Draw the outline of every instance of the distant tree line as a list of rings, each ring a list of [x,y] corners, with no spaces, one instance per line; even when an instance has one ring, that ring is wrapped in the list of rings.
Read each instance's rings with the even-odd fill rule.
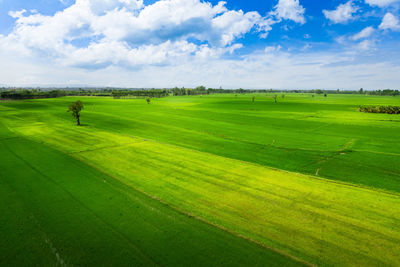
[[[48,89],[26,88],[0,88],[0,99],[13,99],[17,100],[22,99],[47,98],[51,98],[67,96],[111,96],[115,98],[124,98],[135,97],[148,98],[146,97],[154,98],[170,96],[211,95],[209,94],[236,94],[234,95],[249,93],[295,93],[308,93],[327,96],[327,94],[362,94],[386,96],[399,96],[400,94],[399,90],[386,89],[370,91],[361,89],[357,91],[345,90],[325,90],[321,89],[301,90],[287,90],[265,89],[233,89],[211,88],[207,88],[203,86],[199,86],[194,88],[177,87],[170,89],[141,89],[135,88],[129,89],[107,88],[62,88]]]
[[[400,94],[399,90],[385,89],[383,90],[368,91],[364,91],[365,94],[373,95],[390,96],[399,96]]]
[[[5,99],[13,99],[17,100],[22,99],[46,98],[52,98],[66,96],[67,92],[59,90],[44,91],[36,90],[28,90],[24,89],[26,90],[14,90],[4,91],[0,92],[0,98]]]
[[[378,113],[395,114],[400,114],[400,106],[360,106],[359,109],[360,112],[373,113]]]
[[[22,89],[13,88],[15,89],[0,88],[0,99],[7,99],[18,100],[25,99],[48,98],[53,98],[67,96],[111,96],[117,99],[122,98],[137,97],[148,98],[146,97],[155,98],[164,97],[172,95],[175,96],[201,95],[205,95],[221,93],[233,93],[235,94],[252,93],[280,92],[282,90],[255,90],[233,89],[226,89],[218,88],[220,89],[209,88],[207,89],[203,86],[199,86],[195,88],[186,88],[184,87],[180,88],[176,87],[171,89],[112,89],[108,88],[104,89],[76,89],[72,90],[67,88],[63,89]]]
[[[209,94],[209,91],[203,86],[198,86],[198,87],[191,89],[193,88],[186,88],[184,87],[180,88],[176,87],[169,90],[173,96],[193,95],[204,95]]]
[[[364,90],[362,87],[361,89],[357,91],[353,90],[339,90],[341,89],[333,90],[324,90],[320,89],[304,90],[290,90],[286,92],[302,93],[306,93],[327,94],[361,94],[370,95],[391,96],[398,96],[400,95],[400,91],[398,90],[387,89],[381,90]]]
[[[50,98],[54,98],[66,96],[110,96],[112,92],[93,90],[73,90],[73,91],[57,89],[53,90],[29,89],[16,89],[6,90],[2,89],[4,90],[0,90],[0,99],[7,99],[18,100],[27,99]]]
[[[117,98],[132,97],[157,97],[155,98],[165,97],[169,95],[169,93],[167,89],[151,89],[149,90],[112,90],[111,95],[115,98],[119,99]]]
[[[180,88],[176,87],[168,90],[171,94],[175,96],[194,95],[200,95],[221,94],[234,94],[255,93],[263,93],[276,92],[280,92],[283,90],[263,89],[241,89],[243,88],[235,89],[210,88],[206,89],[207,88],[203,86],[199,86],[195,88],[186,88],[184,87]]]

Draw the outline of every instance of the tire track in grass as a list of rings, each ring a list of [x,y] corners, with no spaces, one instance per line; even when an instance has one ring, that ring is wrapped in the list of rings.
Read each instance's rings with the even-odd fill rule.
[[[43,236],[43,238],[45,242],[49,247],[52,253],[55,257],[57,261],[58,265],[63,267],[67,265],[65,261],[62,257],[58,250],[54,245],[50,238],[49,238],[47,234],[44,230],[40,223],[37,219],[35,215],[32,212],[30,213],[33,220],[37,226],[40,230]]]
[[[0,143],[1,142],[14,139],[18,139],[20,137],[10,137],[6,138],[0,139]]]
[[[95,165],[79,157],[75,157],[76,159],[108,176],[112,178],[118,182],[152,199],[157,201],[170,208],[184,215],[202,222],[206,224],[217,228],[223,231],[238,237],[246,240],[257,245],[262,248],[270,250],[290,258],[298,262],[307,266],[316,266],[316,265],[288,253],[284,251],[271,246],[269,246],[261,242],[218,224],[212,222],[176,206],[166,201],[161,198],[144,191],[124,181],[116,176],[111,174],[107,172]]]
[[[307,176],[302,175],[306,178],[311,180],[318,179],[316,180],[321,180],[328,183],[329,184],[342,184],[347,186],[350,184],[345,183],[331,182],[333,181],[322,178],[311,176]],[[160,153],[162,154],[164,150],[160,149],[156,151],[150,150],[152,151],[150,156],[151,158],[151,155],[155,156],[154,153]],[[378,191],[382,193],[386,193],[388,192],[383,192],[379,190],[367,190],[371,188],[361,187],[360,188],[368,189],[366,190],[371,191]],[[185,161],[189,161],[190,162],[195,159],[189,157],[185,157]],[[164,163],[164,160],[167,160],[171,157],[163,157],[159,160],[162,160],[161,163]],[[365,232],[365,230],[369,230],[367,228],[361,227],[364,229],[360,229],[360,231]],[[135,185],[133,187],[131,183],[125,183],[128,184],[128,185],[137,189]],[[143,157],[147,157],[146,152],[143,156],[139,156],[139,158]],[[193,216],[193,214],[189,212],[186,213],[190,215],[191,216]],[[169,147],[175,147],[176,149],[176,146],[170,145],[168,144]],[[225,159],[227,158],[221,157],[217,157],[221,159]],[[84,159],[85,163],[89,159]],[[395,195],[399,196],[396,194],[388,194],[389,195]],[[260,167],[266,168],[265,165]],[[287,173],[294,174],[291,172],[285,172]],[[209,153],[201,153],[206,155]],[[253,165],[258,166],[257,164],[250,164]],[[242,162],[248,164],[250,163],[247,162]],[[349,227],[351,227],[350,224],[352,224],[350,221]],[[201,169],[205,167],[200,166]],[[157,167],[157,164],[153,165]],[[367,255],[365,255],[365,258],[367,258]],[[119,150],[124,151],[124,150],[119,149]],[[271,168],[267,168],[268,169],[273,169]],[[280,172],[284,172],[286,171],[282,171]],[[113,177],[117,177],[115,176],[113,175]],[[157,198],[155,199],[159,199],[161,198]],[[116,179],[120,180],[119,178]],[[146,148],[145,151],[147,151]],[[155,142],[158,143],[160,142]],[[195,151],[197,150],[192,150]],[[180,163],[179,159],[178,160]],[[140,164],[142,163],[137,163]],[[228,172],[230,171],[229,169]]]
[[[139,143],[148,141],[150,142],[157,143],[171,147],[181,148],[195,152],[198,152],[208,154],[214,156],[226,158],[255,166],[264,167],[274,170],[284,172],[290,174],[297,174],[309,176],[311,178],[325,181],[330,183],[347,185],[358,188],[363,188],[379,192],[383,192],[392,195],[400,196],[400,193],[399,193],[381,188],[372,187],[364,184],[352,183],[338,180],[334,180],[329,178],[313,175],[310,173],[303,173],[295,171],[291,171],[274,167],[268,166],[261,164],[257,163],[229,157],[223,156],[208,152],[198,150],[194,148],[182,146],[161,141],[123,133],[113,134],[127,137],[138,140],[144,140],[139,142],[134,142],[126,144],[126,147],[133,143]],[[340,156],[340,151],[330,151],[326,150],[320,152],[330,152],[335,153],[325,157],[317,163],[324,162],[337,157]],[[57,150],[63,153],[67,153],[58,148],[57,146]],[[310,166],[316,163],[311,163],[303,166]],[[74,153],[79,154],[79,152],[68,152],[72,155]],[[105,149],[108,147],[98,148],[98,150]],[[303,150],[305,149],[297,149],[297,148],[293,150]],[[29,140],[35,140],[30,137]],[[283,147],[280,149],[289,149]],[[315,151],[306,149],[305,150],[310,151]],[[27,138],[28,136],[23,135]],[[42,141],[38,143],[43,143]]]
[[[356,140],[355,138],[352,138],[345,144],[344,145],[339,151],[339,152],[343,152],[347,150],[348,148],[353,146]]]
[[[63,152],[63,153],[71,155],[86,152],[91,152],[101,150],[113,148],[117,148],[127,146],[132,144],[137,143],[145,142],[145,140],[140,141],[139,139],[139,141],[127,143],[115,145],[109,146],[100,147],[96,148],[83,150],[79,151],[67,152]]]
[[[289,174],[295,174],[305,176],[309,178],[324,181],[330,183],[344,185],[352,187],[365,189],[390,195],[396,196],[400,196],[400,193],[370,186],[362,184],[355,184],[343,181],[338,180],[334,180],[327,178],[319,176],[314,176],[309,174],[281,169],[274,167],[264,165],[253,162],[222,156],[207,152],[197,150],[192,148],[182,147],[177,145],[164,142],[156,140],[144,138],[143,137],[135,136],[124,134],[117,134],[120,135],[126,136],[128,137],[142,139],[146,142],[158,143],[159,144],[179,149],[182,149],[190,151],[209,155],[215,157],[221,158],[225,158],[231,160],[254,166],[265,168]],[[331,159],[340,156],[339,153],[326,158]],[[137,143],[133,142],[126,145],[127,146],[131,145]],[[333,152],[338,153],[338,150]],[[138,144],[142,142],[137,142]]]
[[[387,152],[375,151],[367,150],[357,149],[353,151],[358,152],[364,152],[376,154],[381,154],[393,156],[400,156],[400,154],[398,153]]]
[[[124,187],[129,191],[125,191],[125,196],[130,199],[134,199],[139,196],[144,201],[147,199],[153,199],[158,201],[153,202],[154,206],[155,207],[151,207],[151,205],[146,205],[147,209],[163,214],[169,210],[174,212],[170,213],[175,215],[177,219],[178,226],[183,221],[185,225],[198,226],[202,226],[195,229],[196,233],[199,229],[201,234],[196,234],[193,236],[199,236],[199,235],[212,233],[217,234],[216,237],[219,244],[223,243],[227,240],[235,240],[234,244],[232,246],[227,246],[227,248],[232,247],[233,251],[237,251],[237,249],[242,247],[247,249],[247,253],[253,256],[253,251],[259,253],[261,257],[257,256],[257,260],[249,260],[249,261],[259,265],[262,265],[269,261],[271,265],[276,265],[280,263],[286,263],[289,265],[309,265],[296,260],[294,260],[291,256],[280,253],[274,250],[268,249],[264,246],[262,246],[245,238],[242,238],[237,235],[233,234],[228,231],[224,231],[220,228],[215,227],[209,223],[205,221],[200,220],[194,216],[190,214],[186,214],[177,210],[179,209],[174,209],[170,206],[160,201],[157,198],[151,197],[143,192],[136,190],[115,178],[108,175],[106,177],[107,181],[113,181],[108,185],[111,185],[110,188],[119,187],[120,191],[117,191],[117,196],[119,192],[124,193],[123,189]],[[23,154],[22,157],[32,163],[29,165],[35,164],[36,167],[36,161],[30,161],[31,157],[36,155],[35,154],[32,149],[32,153],[28,153],[26,157]],[[220,263],[229,262],[235,263],[235,254],[231,254],[230,257],[220,261]],[[15,142],[19,146],[10,146],[9,149],[12,148],[18,153],[21,154],[19,149],[22,144]],[[101,170],[96,176],[102,178],[97,181],[103,183],[103,179],[101,174],[107,174]],[[197,252],[198,246],[194,246],[195,250],[193,252],[202,254],[208,249],[202,249]],[[85,166],[92,167],[87,164],[81,160],[76,160],[78,167],[81,161]],[[37,179],[40,179],[42,183],[47,180],[47,178],[43,179],[39,177],[43,177],[43,175],[39,175]],[[248,262],[248,260],[238,257],[239,262]],[[175,221],[175,217],[168,216],[168,219]],[[207,256],[204,254],[201,258],[205,257],[205,262],[210,262],[206,260]],[[138,194],[126,193],[130,191],[139,193]],[[27,166],[33,170],[34,176],[37,172],[32,169],[31,166]],[[68,156],[72,159],[76,159],[73,156]],[[222,256],[227,256],[224,252]],[[210,245],[214,244],[211,240]],[[38,167],[39,169],[41,165],[39,163]],[[26,164],[26,162],[22,162],[20,163]],[[44,169],[40,169],[40,173]],[[55,187],[54,190],[59,191]],[[158,206],[162,210],[157,209]],[[161,208],[165,207],[165,211]],[[209,244],[207,240],[205,244]],[[39,143],[35,142],[34,143],[39,145]],[[51,176],[49,175],[45,175],[46,177]],[[58,184],[61,182],[57,180]],[[217,248],[221,246],[218,244]],[[49,183],[53,183],[50,180]],[[64,187],[59,189],[65,189]],[[162,206],[159,206],[160,204],[161,202]],[[204,241],[202,238],[200,241]],[[179,227],[175,229],[180,229]],[[185,227],[181,229],[186,229]],[[42,144],[40,145],[47,146]],[[93,177],[94,180],[96,177]],[[129,234],[126,236],[130,236]],[[13,159],[16,160],[17,158]],[[190,219],[186,218],[189,217]]]
[[[138,247],[125,235],[116,229],[110,224],[98,215],[93,210],[89,208],[78,199],[69,191],[50,177],[46,175],[39,170],[23,158],[17,154],[11,149],[9,148],[7,144],[3,142],[4,147],[17,158],[30,168],[35,172],[61,189],[75,201],[101,222],[105,225],[113,232],[118,236],[124,240],[130,245],[132,249],[138,253],[145,262],[147,262],[146,266],[159,266],[159,264],[154,261],[151,257],[147,255]],[[52,247],[51,242],[49,247]],[[58,255],[57,259],[61,257]],[[58,250],[54,249],[54,251]]]
[[[55,258],[58,266],[63,266],[61,267],[67,266],[66,262],[65,261],[61,256],[61,255],[50,239],[47,234],[44,230],[40,223],[37,219],[33,212],[29,211],[27,216],[30,220],[32,222],[33,220],[34,225],[38,228],[36,228],[40,233],[42,236],[42,238],[47,245],[52,254]],[[8,186],[13,192],[16,196],[21,202],[22,203],[21,205],[26,209],[28,209],[23,201],[18,194],[16,189],[7,181],[3,179],[3,183],[7,184]]]
[[[240,186],[240,188],[245,188],[249,190],[253,190],[260,193],[271,195],[278,198],[285,199],[288,201],[294,201],[291,198],[258,188],[249,186],[244,183],[236,181],[226,180],[220,181],[222,180],[215,177],[203,178],[208,176],[207,172],[199,170],[194,171],[187,168],[183,164],[176,162],[168,162],[173,163],[181,168],[183,172],[189,176],[193,176],[193,174],[201,174],[204,176],[196,178],[203,181],[206,183],[217,186],[221,186],[229,189],[230,190],[234,190],[236,186]],[[142,152],[140,154],[147,158],[149,158],[153,160],[157,160],[157,157],[153,156],[150,154]],[[251,192],[243,191],[242,193],[251,197],[257,198],[257,195],[252,194]],[[223,171],[228,174],[236,175],[234,171],[226,170],[219,169],[219,171]],[[339,223],[343,223],[343,222],[333,217],[326,215],[328,217],[333,220],[335,220]],[[189,158],[185,161],[193,163],[197,163]],[[200,165],[206,169],[208,165],[204,164]],[[362,229],[369,231],[373,231],[373,230],[366,228]],[[347,222],[350,225],[355,226],[357,225]],[[173,173],[177,171],[175,170],[170,172]],[[390,239],[389,235],[386,237]],[[155,164],[154,167],[158,167]],[[276,187],[278,185],[273,185]],[[199,164],[196,165],[199,166]],[[303,211],[306,212],[306,210]]]
[[[146,124],[159,127],[162,127],[175,130],[179,132],[179,130],[196,135],[203,134],[205,135],[217,137],[225,140],[239,142],[245,144],[255,145],[263,147],[263,149],[270,147],[273,147],[280,150],[289,151],[298,151],[317,152],[321,152],[334,153],[338,151],[334,150],[326,150],[312,149],[292,147],[288,147],[278,146],[267,143],[260,143],[242,139],[231,136],[223,135],[212,132],[206,131],[201,131],[186,127],[173,125],[166,123],[162,124],[161,126],[159,122],[154,122],[148,121],[144,122],[137,119],[138,118],[123,117],[123,120],[136,122],[140,122]],[[120,119],[122,118],[119,116],[103,112],[96,111],[91,113],[98,114],[103,116],[114,117]],[[188,146],[181,146],[185,148],[191,148]],[[125,136],[127,134],[118,133]],[[198,150],[202,153],[203,151]],[[335,135],[331,135],[335,137]],[[235,159],[237,158],[232,158]]]
[[[313,177],[311,178],[315,179],[317,179],[319,178]],[[347,184],[348,186],[348,183],[341,183],[343,184]],[[332,182],[330,179],[329,182]],[[247,164],[250,162],[246,162]],[[293,172],[289,172],[287,173],[291,173]],[[196,151],[198,150],[193,150]],[[265,166],[264,165],[264,167],[265,167]],[[322,178],[321,177],[321,179],[322,179]],[[324,178],[324,180],[325,180],[325,179]],[[364,186],[364,188],[365,188],[365,187]]]
[[[147,142],[158,143],[166,146],[188,150],[195,152],[199,152],[213,156],[224,158],[260,167],[264,167],[269,169],[291,174],[307,175],[310,178],[315,179],[322,180],[329,183],[347,185],[352,187],[361,188],[397,196],[400,196],[400,193],[370,186],[362,184],[351,183],[347,182],[323,177],[306,173],[297,172],[264,165],[257,163],[234,158],[227,157],[215,154],[208,152],[198,150],[194,148],[184,147],[179,146],[175,144],[167,143],[162,141],[151,139],[145,138],[140,136],[136,136],[129,134],[119,133],[115,135],[119,135],[127,137],[134,139],[134,141],[125,144],[106,147],[102,147],[93,149],[94,150],[101,150],[116,147],[126,147],[133,144]],[[331,152],[335,154],[328,156],[317,162],[322,163],[340,156],[340,151],[330,151],[326,150],[325,152]],[[74,154],[78,154],[84,152],[90,152],[90,149],[82,151],[70,152],[65,152],[57,148],[60,152],[73,155]],[[318,150],[312,150],[304,149],[310,151],[320,151]],[[304,166],[309,166],[315,164],[313,163]],[[289,149],[283,147],[280,149]],[[296,150],[304,150],[300,148],[301,149],[293,149]]]

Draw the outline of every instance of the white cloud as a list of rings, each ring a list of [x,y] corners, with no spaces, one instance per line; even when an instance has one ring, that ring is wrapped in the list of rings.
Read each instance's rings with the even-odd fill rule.
[[[361,42],[356,45],[356,49],[366,52],[364,51],[370,51],[376,49],[374,48],[375,44],[373,41],[369,40],[365,40]]]
[[[363,29],[363,30],[356,34],[349,38],[355,41],[362,39],[368,38],[369,37],[374,33],[375,29],[372,27],[370,26]]]
[[[260,37],[265,37],[271,29],[272,20],[261,16],[258,12],[246,12],[227,9],[222,1],[215,5],[198,0],[162,0],[150,5],[145,6],[142,0],[77,0],[74,4],[51,16],[46,16],[38,13],[26,15],[26,10],[10,12],[10,16],[16,18],[16,24],[13,31],[7,36],[1,37],[0,48],[33,57],[47,57],[62,65],[79,66],[83,68],[104,68],[110,65],[120,65],[130,68],[149,64],[162,65],[180,61],[193,57],[208,56],[213,57],[232,52],[240,47],[235,41],[251,31],[259,32]]]
[[[278,4],[275,7],[275,11],[272,13],[275,14],[278,19],[283,19],[292,20],[298,23],[303,24],[306,22],[304,15],[305,11],[305,8],[301,5],[300,4],[299,0],[279,0]]]
[[[265,47],[264,52],[267,54],[275,52],[279,52],[282,48],[283,47],[279,45],[277,46],[269,46]]]
[[[23,17],[23,14],[27,12],[25,11],[27,10],[23,9],[19,11],[10,11],[9,14],[12,18],[20,19],[19,18]]]
[[[216,35],[220,36],[220,42],[225,45],[232,43],[232,41],[246,33],[255,25],[259,24],[262,30],[266,29],[266,31],[270,30],[266,24],[267,28],[266,28],[258,22],[262,20],[260,15],[256,12],[249,12],[245,14],[241,11],[229,11],[222,14],[222,15],[212,19],[211,26],[212,31],[214,31]],[[208,39],[206,36],[204,39]],[[212,41],[211,37],[209,40]]]
[[[351,20],[354,19],[353,14],[357,12],[359,8],[359,7],[355,6],[352,0],[344,4],[340,4],[335,10],[323,10],[323,13],[327,19],[334,23],[346,23]]]
[[[365,0],[366,3],[372,6],[376,6],[383,7],[388,6],[397,2],[399,2],[399,0]]]
[[[263,50],[244,56],[240,60],[213,58],[205,58],[197,57],[191,60],[168,66],[156,65],[147,65],[133,71],[119,66],[111,65],[106,68],[87,71],[66,66],[55,67],[45,62],[31,62],[24,57],[16,58],[6,54],[0,50],[0,57],[8,63],[0,65],[0,79],[5,83],[18,86],[31,85],[82,85],[128,87],[168,87],[181,86],[190,87],[204,84],[209,87],[238,88],[275,88],[290,89],[305,88],[356,89],[361,87],[370,89],[389,88],[395,88],[398,84],[398,75],[400,67],[386,61],[382,63],[359,61],[357,52],[342,51],[341,53],[331,52],[305,52],[300,54],[290,53],[285,49],[278,46],[276,47],[268,47]]]
[[[387,30],[400,31],[400,26],[399,19],[396,17],[391,13],[386,13],[380,25],[379,24],[379,28],[383,30]]]
[[[99,69],[104,68],[110,65],[123,67],[128,69],[140,66],[141,67],[148,65],[171,66],[183,64],[190,61],[203,60],[210,60],[217,59],[222,55],[226,53],[232,53],[237,49],[242,48],[242,44],[235,43],[231,46],[212,48],[207,45],[196,45],[185,40],[173,42],[169,40],[163,43],[155,45],[151,44],[147,45],[143,45],[136,48],[131,48],[127,43],[114,41],[103,41],[99,43],[93,43],[86,47],[74,50],[68,58],[63,58],[58,63],[65,66],[73,66],[88,69]]]

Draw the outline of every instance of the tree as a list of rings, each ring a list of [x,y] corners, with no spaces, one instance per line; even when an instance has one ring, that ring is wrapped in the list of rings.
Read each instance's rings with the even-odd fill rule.
[[[203,86],[199,86],[194,89],[198,91],[205,92],[206,90],[207,89]]]
[[[328,94],[324,93],[324,97],[327,97],[327,95]]]
[[[146,99],[147,104],[150,104],[151,100],[148,96]]]
[[[77,119],[77,124],[79,127],[80,123],[80,113],[83,108],[84,108],[83,103],[79,100],[69,106],[69,108],[67,112],[72,112],[72,116]]]
[[[273,98],[275,103],[277,103],[277,95],[274,95]]]
[[[255,100],[255,96],[252,97],[252,102],[256,101]]]
[[[363,88],[360,88],[359,93],[362,94],[363,94]]]

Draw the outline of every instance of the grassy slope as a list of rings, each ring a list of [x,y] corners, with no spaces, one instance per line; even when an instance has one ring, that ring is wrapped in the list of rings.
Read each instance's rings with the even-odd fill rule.
[[[400,119],[395,115],[358,113],[357,106],[361,104],[386,104],[399,105],[400,98],[350,95],[331,95],[327,98],[320,96],[312,99],[310,95],[290,95],[276,104],[264,95],[256,96],[256,103],[251,103],[251,95],[240,96],[236,98],[232,95],[197,97],[175,97],[153,100],[151,105],[145,104],[143,99],[133,100],[85,99],[86,109],[82,119],[97,129],[142,137],[231,158],[292,171],[315,175],[400,192],[400,142]],[[18,116],[27,120],[31,115],[33,120],[37,120],[33,111],[41,112],[43,108],[49,109],[58,121],[71,122],[70,115],[63,110],[75,98],[63,98],[55,100],[45,100],[20,103],[9,103],[8,106],[19,109]]]
[[[299,265],[300,263],[282,255],[254,244],[177,212],[158,201],[152,199],[114,179],[65,154],[43,145],[11,134],[0,124],[0,215],[0,265],[15,266],[53,266],[57,265],[110,266],[150,266],[154,265],[175,266],[191,263],[198,266],[247,265]]]
[[[78,158],[105,170],[111,175],[132,186],[143,190],[187,211],[267,244],[283,249],[302,258],[321,264],[400,264],[397,252],[399,239],[399,196],[318,180],[297,174],[281,172],[245,162],[232,160],[194,150],[114,133],[140,134],[164,142],[177,143],[181,141],[184,146],[206,151],[211,147],[216,154],[235,153],[249,161],[257,162],[257,158],[246,150],[248,145],[240,146],[243,139],[258,138],[260,147],[270,130],[277,141],[284,140],[288,146],[309,146],[303,149],[285,148],[287,153],[278,158],[275,150],[263,150],[263,154],[277,162],[290,163],[296,168],[304,161],[311,161],[307,153],[311,151],[324,167],[337,163],[328,156],[333,152],[338,158],[363,152],[372,157],[361,162],[372,170],[372,174],[364,178],[362,168],[355,168],[358,159],[346,159],[352,167],[339,169],[342,173],[371,186],[397,189],[398,157],[386,144],[388,138],[395,138],[396,133],[384,132],[378,134],[382,128],[395,128],[397,124],[388,120],[394,117],[381,116],[385,121],[381,122],[375,117],[362,117],[369,114],[350,113],[354,117],[343,116],[339,124],[333,114],[341,114],[328,103],[317,104],[327,109],[333,109],[321,122],[314,122],[317,129],[330,128],[320,136],[313,131],[302,134],[294,128],[288,131],[289,122],[285,120],[280,122],[268,116],[251,115],[252,111],[247,110],[245,115],[252,117],[238,120],[242,113],[231,115],[234,111],[224,108],[217,115],[225,117],[223,122],[209,116],[212,111],[188,118],[183,115],[184,111],[190,114],[201,106],[221,104],[225,97],[216,97],[207,101],[197,98],[175,98],[153,101],[154,105],[145,105],[142,100],[114,101],[99,99],[86,99],[86,121],[91,121],[88,127],[71,127],[70,118],[61,113],[58,106],[73,99],[65,99],[12,103],[9,107],[18,107],[8,111],[11,119],[6,122],[14,131],[47,143]],[[355,144],[369,134],[361,130],[366,124],[371,129],[368,144],[376,144],[374,152],[354,151]],[[336,128],[356,128],[355,122],[359,128],[359,138],[338,138],[341,134]],[[319,139],[326,152],[315,146]],[[240,98],[239,105],[247,106],[247,102]],[[41,113],[44,108],[50,110],[50,114]],[[390,170],[386,175],[383,168],[373,166],[386,167]],[[305,127],[299,118],[298,127]],[[365,101],[376,101],[379,97]],[[298,154],[292,154],[291,150],[296,150]],[[311,109],[306,104],[304,110]],[[387,178],[380,181],[377,177]],[[347,180],[350,178],[334,177]]]
[[[400,241],[399,222],[400,197],[325,181],[270,169],[259,166],[149,141],[144,141],[116,148],[108,148],[98,151],[80,152],[76,156],[104,168],[111,174],[116,174],[121,180],[163,199],[169,203],[235,231],[315,263],[323,264],[334,263],[363,265],[368,264],[400,264],[400,260],[397,249]]]

